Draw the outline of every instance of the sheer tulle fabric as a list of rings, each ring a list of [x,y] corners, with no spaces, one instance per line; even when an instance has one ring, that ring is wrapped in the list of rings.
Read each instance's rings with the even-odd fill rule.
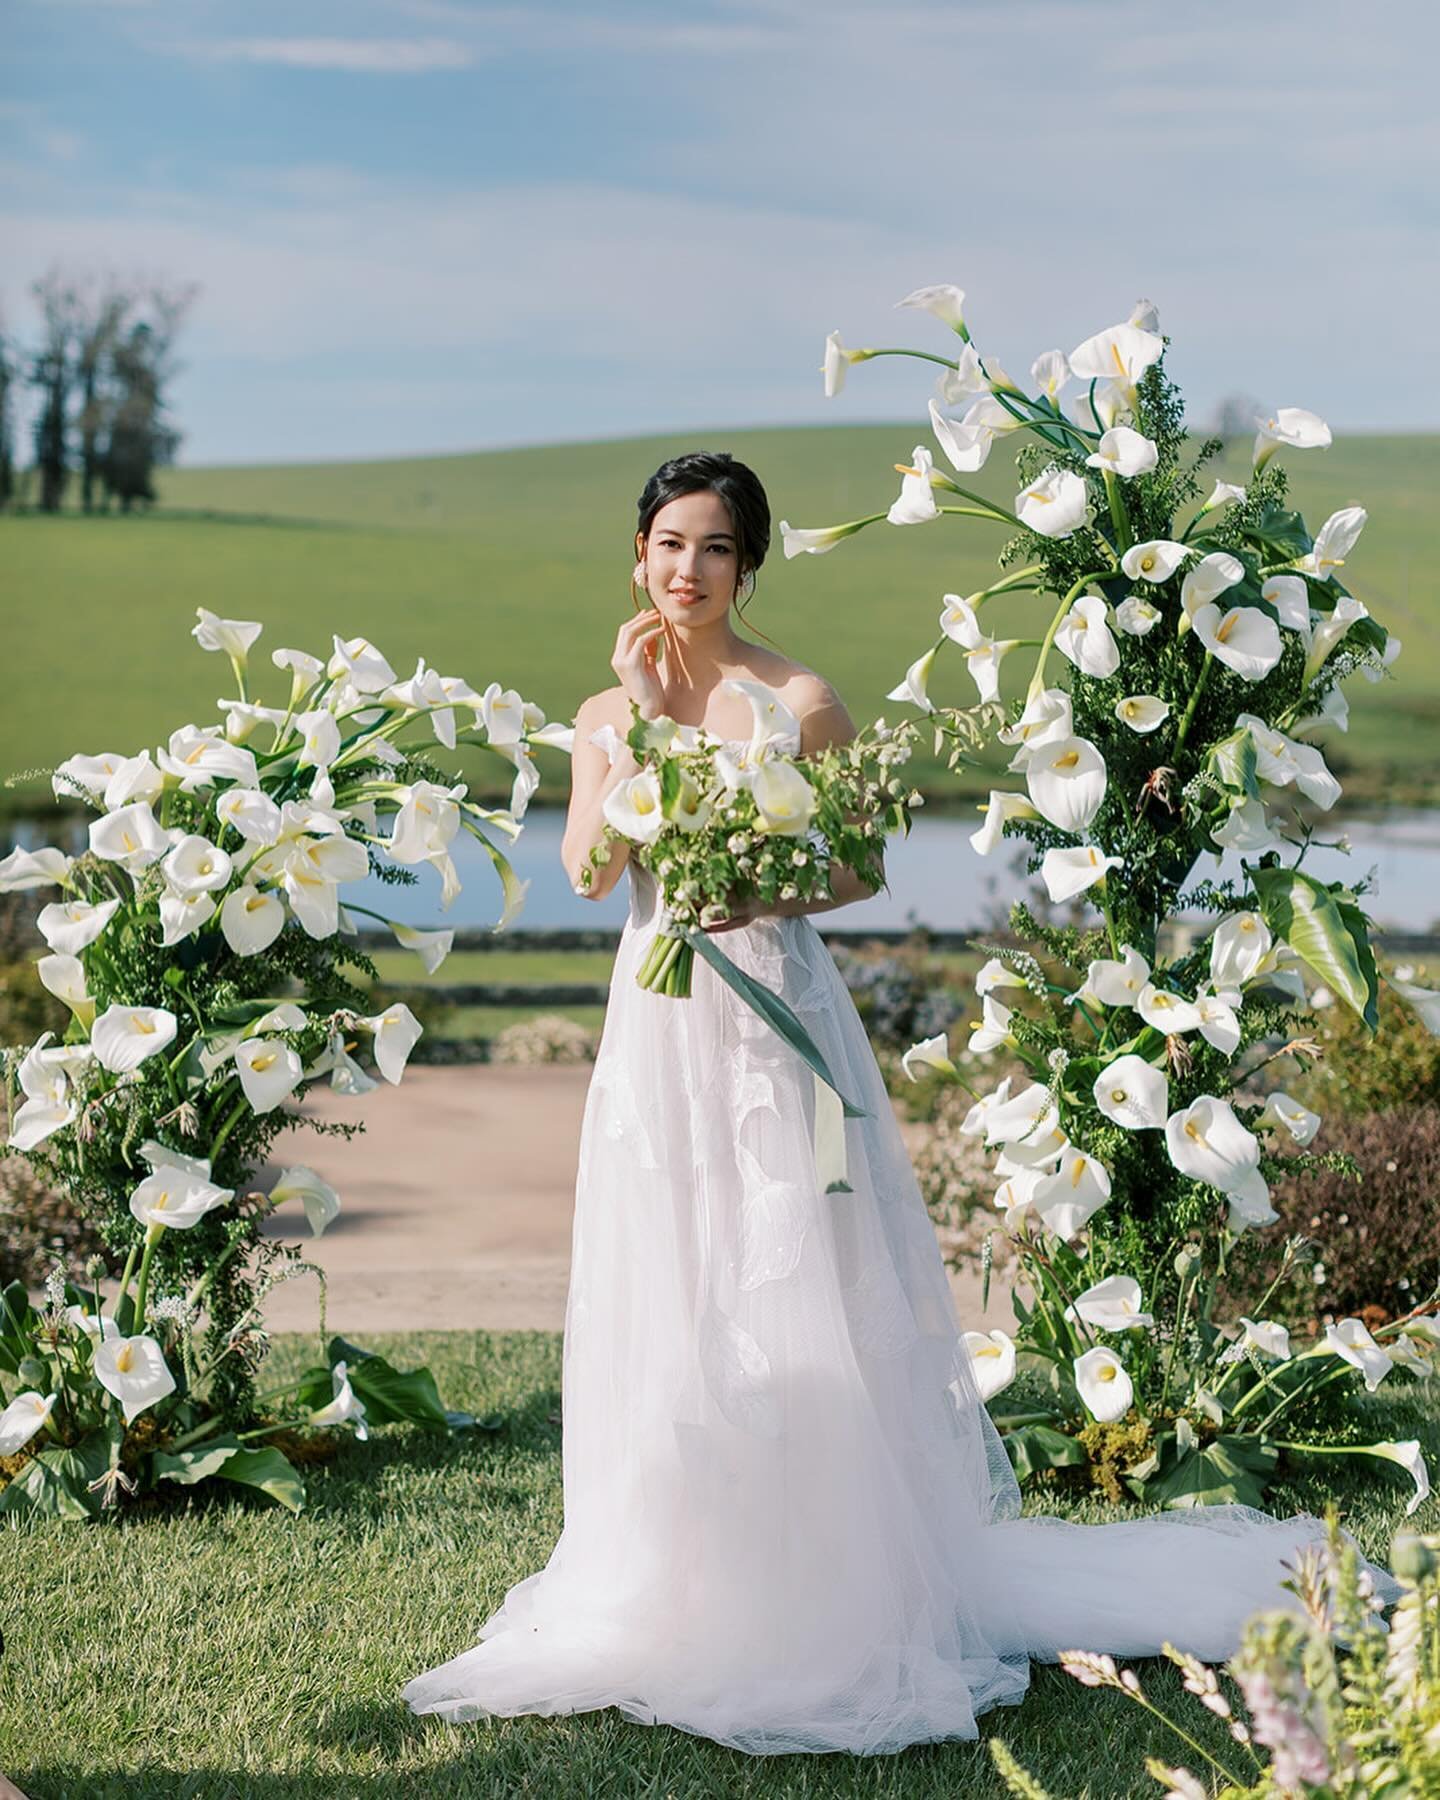
[[[459,1721],[487,1715],[559,1714],[612,1706],[638,1722],[668,1724],[746,1752],[893,1752],[918,1741],[975,1737],[978,1713],[1022,1698],[1030,1662],[1072,1647],[1146,1655],[1168,1640],[1209,1659],[1230,1655],[1249,1612],[1283,1602],[1281,1562],[1321,1534],[1320,1523],[1228,1508],[1099,1526],[1020,1516],[1017,1482],[976,1390],[940,1251],[863,1027],[830,955],[808,918],[759,921],[717,939],[727,955],[788,999],[867,1116],[846,1123],[851,1193],[820,1192],[811,1145],[811,1074],[698,958],[688,1002],[649,995],[633,979],[656,922],[656,885],[632,867],[630,916],[623,931],[581,1136],[563,1367],[564,1528],[547,1565],[512,1587],[470,1648],[404,1687],[410,1708]]]

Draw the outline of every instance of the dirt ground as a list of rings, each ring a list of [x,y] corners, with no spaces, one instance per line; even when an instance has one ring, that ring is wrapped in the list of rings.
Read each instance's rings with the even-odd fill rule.
[[[271,1171],[301,1162],[321,1173],[342,1195],[342,1211],[320,1239],[312,1239],[295,1202],[269,1222],[275,1234],[300,1244],[306,1257],[324,1267],[328,1282],[328,1329],[345,1333],[414,1329],[562,1329],[564,1318],[579,1134],[591,1066],[530,1068],[490,1065],[412,1069],[399,1089],[385,1088],[347,1102],[320,1088],[309,1102],[318,1117],[366,1121],[366,1132],[348,1142],[296,1128],[276,1142]],[[264,1305],[267,1324],[274,1330],[316,1329],[319,1284],[306,1274],[275,1288]],[[966,1327],[981,1325],[978,1279],[951,1278]],[[1011,1324],[1008,1302],[996,1282],[985,1326]],[[915,1127],[902,1126],[913,1145]]]

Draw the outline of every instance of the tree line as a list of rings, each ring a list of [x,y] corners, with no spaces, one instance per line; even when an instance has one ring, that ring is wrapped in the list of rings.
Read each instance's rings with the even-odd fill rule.
[[[175,359],[176,339],[199,288],[117,277],[69,276],[55,270],[30,286],[40,318],[39,333],[27,343],[0,318],[0,510],[28,508],[59,513],[76,480],[83,512],[128,511],[154,502],[153,470],[174,460],[183,436],[170,415],[168,392],[180,366]],[[20,411],[26,389],[33,398],[28,424],[33,459],[25,470],[19,464]]]

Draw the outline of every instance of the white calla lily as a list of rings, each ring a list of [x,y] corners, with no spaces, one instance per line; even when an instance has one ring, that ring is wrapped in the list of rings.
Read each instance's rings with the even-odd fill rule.
[[[148,1058],[165,1050],[175,1036],[177,1025],[176,1015],[166,1009],[114,1004],[95,1020],[90,1036],[95,1057],[102,1067],[113,1073],[124,1073],[139,1067]]]
[[[299,715],[293,722],[302,737],[296,767],[328,768],[340,754],[341,740],[339,723],[333,713],[323,707]]]
[[[406,1004],[396,1002],[380,1014],[364,1018],[362,1022],[373,1035],[373,1053],[376,1065],[387,1082],[393,1085],[400,1084],[410,1054],[423,1032],[423,1028]]]
[[[1234,991],[1217,993],[1206,991],[1198,994],[1195,1003],[1199,1018],[1199,1032],[1206,1042],[1226,1055],[1232,1055],[1238,1047],[1241,1034],[1238,1013],[1241,1003],[1241,995]]]
[[[130,1195],[129,1210],[138,1222],[150,1228],[189,1229],[210,1212],[234,1199],[234,1190],[220,1188],[195,1172],[169,1163],[156,1169],[139,1184]]]
[[[1217,479],[1209,496],[1200,509],[1201,514],[1214,510],[1224,504],[1244,501],[1248,490],[1243,486],[1230,483]]]
[[[332,1400],[323,1407],[310,1412],[308,1421],[311,1426],[353,1424],[357,1440],[365,1441],[369,1438],[365,1405],[355,1394],[348,1376],[348,1364],[342,1360],[336,1362],[331,1369],[332,1387]]]
[[[36,973],[42,985],[73,1012],[87,1029],[94,1019],[96,1003],[88,992],[87,979],[83,964],[77,956],[57,953],[40,958],[36,966]]]
[[[1063,1316],[1072,1322],[1078,1320],[1096,1329],[1112,1332],[1121,1332],[1135,1328],[1153,1326],[1153,1315],[1144,1311],[1140,1284],[1131,1276],[1113,1275],[1094,1284],[1076,1297],[1073,1303],[1066,1308]]]
[[[932,397],[928,404],[932,430],[946,457],[958,474],[975,473],[985,465],[996,436],[996,428],[983,417],[973,417],[968,412],[964,420],[954,420],[945,415]]]
[[[1283,647],[1278,626],[1267,614],[1254,607],[1241,606],[1225,611],[1212,602],[1197,607],[1190,618],[1197,637],[1210,653],[1245,680],[1256,682],[1268,675],[1280,661]]]
[[[927,712],[934,711],[933,703],[929,700],[927,691],[928,683],[940,645],[938,643],[910,665],[902,682],[888,692],[886,697],[891,700],[906,701]]]
[[[1322,1123],[1321,1116],[1307,1108],[1282,1091],[1276,1090],[1269,1095],[1264,1108],[1255,1121],[1255,1130],[1285,1131],[1299,1147],[1307,1145],[1316,1137]]]
[[[1115,380],[1132,387],[1145,371],[1163,356],[1165,345],[1162,336],[1129,323],[1106,329],[1085,340],[1070,353],[1069,362],[1074,375],[1083,380]]]
[[[1324,1346],[1362,1374],[1368,1392],[1374,1393],[1393,1367],[1391,1356],[1374,1338],[1360,1319],[1349,1316],[1327,1327],[1324,1338]]]
[[[1224,824],[1212,831],[1215,844],[1244,856],[1253,856],[1278,847],[1285,841],[1272,828],[1262,800],[1247,798],[1234,804]]]
[[[284,1169],[270,1191],[271,1206],[277,1207],[295,1198],[301,1202],[313,1236],[318,1238],[342,1209],[339,1194],[312,1169],[301,1165]]]
[[[1269,577],[1261,586],[1261,597],[1274,608],[1280,625],[1297,633],[1308,643],[1312,629],[1308,587],[1300,576],[1280,574]]]
[[[1032,1083],[1012,1097],[1005,1083],[1004,1099],[998,1089],[984,1115],[986,1145],[1003,1144],[1010,1147],[1048,1136],[1060,1120],[1053,1097],[1043,1084]]]
[[[1210,967],[1211,987],[1218,992],[1240,989],[1259,972],[1260,965],[1272,947],[1273,940],[1269,928],[1259,914],[1251,911],[1229,914],[1215,929],[1210,940]]]
[[[1048,744],[1073,736],[1073,714],[1071,696],[1061,689],[1047,688],[1028,695],[1021,715],[1014,724],[999,729],[995,735],[1001,743],[1018,746],[1017,753],[1010,766],[1012,771],[1023,770],[1030,753]]]
[[[774,836],[798,836],[807,833],[818,803],[816,791],[794,763],[784,758],[775,757],[766,760],[755,769],[749,785],[758,815],[756,823],[757,831]]]
[[[441,930],[424,930],[392,921],[390,928],[399,946],[417,953],[427,974],[435,974],[451,952],[455,934],[453,929]]]
[[[58,764],[51,777],[52,791],[57,799],[69,799],[79,794],[93,802],[100,801],[111,777],[125,759],[117,752],[105,752],[95,755],[75,754]]]
[[[970,1025],[970,1050],[982,1054],[994,1049],[1011,1040],[1010,1028],[1011,1010],[988,994],[982,1001],[982,1020]]]
[[[1415,1490],[1404,1508],[1407,1516],[1413,1514],[1422,1502],[1430,1496],[1431,1486],[1428,1468],[1418,1439],[1398,1442],[1384,1442],[1365,1447],[1365,1452],[1395,1463],[1410,1475],[1415,1485]]]
[[[269,796],[259,789],[235,787],[223,792],[215,802],[216,815],[221,823],[234,829],[246,842],[263,847],[274,845],[280,838],[282,827],[282,811]]]
[[[284,928],[286,914],[283,902],[273,893],[260,891],[247,882],[226,896],[220,910],[221,931],[230,950],[240,957],[254,956],[268,948]]]
[[[239,666],[245,666],[249,650],[261,634],[263,629],[262,623],[221,618],[200,606],[197,610],[197,623],[191,630],[191,635],[203,650],[226,653]]]
[[[149,803],[141,801],[129,804],[89,823],[88,832],[90,850],[98,859],[115,862],[133,874],[159,860],[171,848],[168,835],[155,818]]]
[[[977,1098],[958,1127],[960,1134],[966,1136],[982,1136],[988,1129],[988,1119],[993,1110],[1004,1105],[1009,1101],[1013,1078],[1007,1076],[992,1093]]]
[[[248,748],[230,743],[220,727],[203,728],[187,725],[171,733],[167,749],[157,752],[156,760],[164,773],[177,779],[182,792],[194,793],[221,780],[252,788],[259,786],[258,766],[254,755]]]
[[[929,522],[939,516],[932,483],[933,459],[924,445],[916,445],[909,465],[896,465],[896,470],[903,475],[900,493],[885,515],[890,523],[903,526]]]
[[[1086,739],[1073,736],[1046,744],[1032,754],[1025,768],[1026,785],[1033,803],[1042,816],[1061,830],[1078,835],[1086,831],[1103,804],[1108,780],[1104,758],[1094,744]]]
[[[1094,678],[1107,678],[1117,671],[1120,661],[1118,646],[1110,630],[1108,608],[1102,596],[1088,592],[1077,598],[1055,633],[1054,647],[1083,673]]]
[[[945,1034],[941,1033],[911,1045],[901,1056],[901,1067],[908,1080],[917,1082],[920,1078],[919,1070],[930,1069],[952,1075],[956,1072],[954,1064],[948,1053],[948,1042]]]
[[[1187,555],[1194,554],[1190,547],[1177,540],[1150,540],[1134,545],[1123,554],[1121,561],[1122,572],[1131,580],[1144,580],[1156,585],[1171,578]]]
[[[1124,380],[1101,380],[1087,386],[1071,403],[1071,414],[1077,424],[1087,431],[1101,433],[1132,415],[1131,402],[1134,392]]]
[[[987,1333],[968,1331],[962,1334],[981,1401],[986,1402],[1005,1389],[1014,1379],[1016,1363],[1015,1345],[1005,1332],[998,1329]]]
[[[1167,1035],[1183,1035],[1198,1028],[1201,1018],[1198,1005],[1150,982],[1144,986],[1133,1007],[1145,1023]]]
[[[186,834],[177,841],[163,859],[161,867],[172,890],[181,895],[208,893],[225,888],[231,876],[232,858],[200,834]]]
[[[0,1456],[12,1456],[25,1446],[49,1420],[58,1397],[54,1392],[44,1397],[32,1389],[17,1394],[13,1400],[0,1411]]]
[[[952,284],[934,284],[918,288],[896,303],[896,308],[913,308],[928,311],[958,334],[963,334],[965,329],[963,311],[965,299],[964,290]]]
[[[1090,996],[1105,1006],[1134,1007],[1141,992],[1151,980],[1150,965],[1139,951],[1131,946],[1123,945],[1120,959],[1096,959],[1089,964],[1082,994]]]
[[[332,680],[349,682],[360,695],[377,695],[395,683],[396,675],[389,663],[370,641],[362,637],[343,640],[337,635],[333,637],[333,653],[326,666],[326,672]]]
[[[38,928],[53,952],[74,956],[94,942],[102,935],[120,904],[118,898],[100,903],[91,903],[86,901],[52,902],[41,909],[37,920]]]
[[[74,860],[53,846],[30,851],[17,847],[0,860],[0,893],[27,891],[40,887],[65,884]]]
[[[1089,522],[1088,491],[1084,480],[1071,470],[1049,468],[1015,496],[1014,511],[1021,523],[1041,536],[1052,539],[1064,539]]]
[[[1431,1035],[1440,1035],[1440,993],[1411,982],[1402,980],[1395,975],[1389,975],[1384,978],[1393,991],[1413,1009]]]
[[[213,893],[203,891],[183,894],[170,890],[160,896],[158,906],[162,927],[161,944],[169,948],[189,937],[202,928],[214,915],[217,909]]]
[[[304,1072],[300,1059],[294,1050],[277,1038],[253,1038],[243,1040],[235,1046],[232,1055],[243,1092],[252,1109],[259,1115],[270,1112],[292,1093],[302,1080]]]
[[[1036,1184],[1029,1197],[1034,1213],[1049,1231],[1068,1242],[1075,1237],[1093,1215],[1107,1203],[1111,1194],[1111,1179],[1107,1170],[1096,1159],[1068,1144],[1061,1154],[1057,1169]]]
[[[1092,845],[1073,848],[1051,848],[1042,857],[1041,876],[1052,904],[1060,904],[1105,881],[1109,870],[1123,866],[1123,859],[1117,856],[1107,856]]]
[[[1233,1201],[1245,1202],[1253,1210],[1246,1223],[1266,1223],[1258,1215],[1267,1211],[1272,1219],[1276,1216],[1269,1208],[1269,1189],[1259,1169],[1260,1143],[1236,1116],[1228,1101],[1204,1094],[1183,1109],[1171,1115],[1166,1124],[1166,1142],[1170,1159],[1179,1172],[1194,1180],[1214,1187]]]
[[[979,830],[971,834],[969,841],[979,855],[986,856],[994,853],[1002,843],[1005,824],[1012,819],[1037,817],[1036,808],[1026,796],[992,789],[983,810],[984,822]]]
[[[965,342],[960,346],[954,368],[943,367],[937,379],[937,392],[946,404],[956,404],[965,399],[990,394],[991,384],[987,377],[978,351],[973,343]]]
[[[142,752],[132,757],[123,759],[117,764],[104,790],[103,803],[106,811],[115,811],[134,802],[153,802],[163,793],[164,775],[147,753]]]
[[[1221,594],[1244,579],[1244,564],[1237,558],[1225,552],[1214,552],[1206,555],[1186,573],[1181,585],[1181,607],[1186,616],[1192,619],[1199,607],[1216,601]]]
[[[1261,780],[1276,786],[1294,785],[1322,810],[1329,810],[1340,796],[1341,788],[1317,747],[1299,742],[1272,728],[1258,716],[1242,713],[1237,716],[1236,724],[1249,732],[1257,752],[1257,772]]]
[[[1118,720],[1140,735],[1147,735],[1160,727],[1170,715],[1170,709],[1167,703],[1158,696],[1147,694],[1127,695],[1115,703],[1114,712]]]
[[[1060,390],[1071,378],[1071,371],[1068,359],[1062,351],[1055,349],[1042,353],[1031,365],[1031,377],[1039,392],[1053,402],[1057,401]]]
[[[1098,1346],[1073,1361],[1073,1374],[1079,1397],[1090,1414],[1100,1423],[1117,1423],[1129,1410],[1133,1402],[1133,1383],[1119,1358],[1110,1350]]]
[[[1319,613],[1313,617],[1303,677],[1306,684],[1312,682],[1331,654],[1342,642],[1353,625],[1369,617],[1368,608],[1352,595],[1341,594],[1329,613]]]
[[[1028,986],[1023,977],[1009,969],[997,957],[991,957],[982,966],[975,976],[975,992],[982,1001],[996,989],[1011,988],[1023,990]]]
[[[1160,621],[1163,615],[1159,609],[1138,593],[1131,593],[1115,607],[1115,621],[1120,630],[1128,635],[1142,637],[1148,634]]]
[[[868,518],[828,527],[812,528],[796,528],[783,519],[780,523],[783,552],[787,560],[801,554],[825,554],[846,538],[856,533],[872,521]]]
[[[1128,1130],[1163,1129],[1166,1124],[1169,1102],[1168,1080],[1164,1072],[1136,1054],[1127,1053],[1107,1064],[1093,1084],[1093,1097],[1098,1110],[1114,1123]]]
[[[1156,443],[1128,426],[1113,426],[1102,434],[1097,450],[1085,459],[1087,465],[1122,478],[1129,479],[1153,470],[1159,461]]]
[[[1314,413],[1302,408],[1287,407],[1277,409],[1274,413],[1256,418],[1257,434],[1254,447],[1254,465],[1257,472],[1281,445],[1292,448],[1326,448],[1332,443],[1332,434],[1328,425]]]
[[[1264,1354],[1278,1361],[1289,1361],[1292,1355],[1289,1333],[1286,1327],[1273,1322],[1253,1321],[1242,1314],[1239,1321],[1243,1329],[1243,1342],[1253,1346]]]
[[[117,1337],[102,1341],[94,1347],[92,1365],[95,1376],[102,1386],[120,1402],[127,1427],[140,1414],[174,1391],[176,1384],[158,1343],[151,1337],[142,1334],[128,1337]]]

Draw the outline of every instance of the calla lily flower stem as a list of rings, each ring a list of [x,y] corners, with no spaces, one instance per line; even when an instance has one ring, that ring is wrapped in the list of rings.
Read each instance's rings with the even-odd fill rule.
[[[147,1229],[137,1282],[134,1312],[130,1336],[137,1335],[143,1330],[150,1265],[154,1249],[165,1227],[152,1224]]]
[[[1126,510],[1119,489],[1118,479],[1112,470],[1107,469],[1102,472],[1112,521],[1115,530],[1117,550],[1122,554],[1132,546],[1133,539]]]
[[[1034,700],[1044,689],[1046,663],[1056,635],[1076,597],[1092,582],[1104,578],[1109,571],[1092,571],[1079,578],[1066,592],[1060,602],[1041,643],[1040,652],[1026,698]]]
[[[1207,651],[1205,659],[1178,729],[1175,742],[1174,752],[1177,756],[1184,743],[1214,660],[1213,654]]]

